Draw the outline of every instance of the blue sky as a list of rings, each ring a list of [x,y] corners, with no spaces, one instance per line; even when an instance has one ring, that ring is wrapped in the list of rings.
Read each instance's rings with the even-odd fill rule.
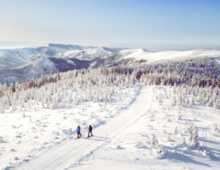
[[[109,1],[99,0],[24,0],[0,0],[0,41],[22,41],[46,43],[58,43],[115,47],[144,48],[155,51],[164,50],[180,50],[198,48],[213,48],[220,47],[220,0],[113,0]]]

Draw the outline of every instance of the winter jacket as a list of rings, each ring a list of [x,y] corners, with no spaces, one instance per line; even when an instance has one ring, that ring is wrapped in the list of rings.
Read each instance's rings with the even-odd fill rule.
[[[80,127],[77,127],[77,132],[80,132]]]

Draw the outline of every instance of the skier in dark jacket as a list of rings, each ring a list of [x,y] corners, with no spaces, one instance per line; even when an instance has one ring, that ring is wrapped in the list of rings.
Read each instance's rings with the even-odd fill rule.
[[[89,125],[88,132],[88,137],[91,137],[89,135],[91,134],[92,137],[92,127],[93,126]]]
[[[79,139],[81,136],[80,130],[81,130],[80,126],[77,127],[77,133]]]

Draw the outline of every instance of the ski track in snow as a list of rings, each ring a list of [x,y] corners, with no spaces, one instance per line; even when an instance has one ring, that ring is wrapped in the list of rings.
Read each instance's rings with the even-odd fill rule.
[[[60,144],[44,150],[36,154],[34,158],[28,162],[23,162],[18,167],[12,168],[18,170],[28,170],[32,169],[37,170],[41,170],[45,169],[50,170],[66,170],[80,166],[83,161],[88,159],[97,150],[102,146],[106,144],[106,134],[107,136],[107,142],[125,128],[132,125],[134,122],[144,114],[145,114],[149,107],[152,100],[152,95],[153,91],[151,87],[141,85],[138,94],[133,100],[128,107],[123,109],[121,113],[116,117],[112,119],[105,124],[93,129],[94,136],[89,139],[84,139],[86,133],[82,134],[84,135],[81,139],[73,140],[75,139],[65,141]]]

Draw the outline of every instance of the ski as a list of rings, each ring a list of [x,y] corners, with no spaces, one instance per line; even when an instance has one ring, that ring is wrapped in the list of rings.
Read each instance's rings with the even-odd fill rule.
[[[89,136],[85,137],[85,139],[92,137],[92,136],[87,137]]]
[[[82,136],[80,137],[75,138],[75,140],[82,138]]]

